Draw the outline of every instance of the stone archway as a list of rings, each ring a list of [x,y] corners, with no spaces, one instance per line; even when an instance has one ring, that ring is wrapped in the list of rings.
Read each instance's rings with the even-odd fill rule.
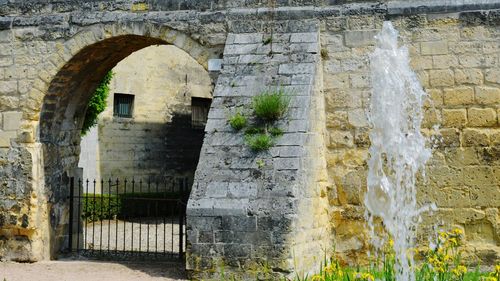
[[[29,214],[31,231],[25,235],[27,247],[19,247],[20,251],[11,259],[25,261],[34,261],[56,257],[58,252],[67,245],[68,225],[68,182],[77,165],[79,156],[80,131],[88,102],[94,90],[106,72],[113,68],[119,61],[136,51],[152,45],[172,44],[185,51],[206,69],[209,58],[219,57],[219,49],[202,46],[184,34],[168,28],[144,24],[142,25],[129,25],[119,28],[115,25],[92,27],[77,34],[69,40],[57,46],[58,52],[51,55],[47,60],[47,67],[40,71],[39,79],[35,81],[33,87],[24,100],[26,106],[22,108],[24,117],[23,132],[33,139],[33,143],[25,144],[33,162],[32,181],[32,199],[25,202]]]

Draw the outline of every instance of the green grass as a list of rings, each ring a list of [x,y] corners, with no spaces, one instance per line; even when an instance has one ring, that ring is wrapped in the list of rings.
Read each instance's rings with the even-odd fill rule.
[[[283,89],[277,88],[279,89],[265,91],[261,93],[253,98],[252,106],[255,114],[258,118],[266,122],[272,122],[277,120],[284,116],[285,113],[287,112],[290,101],[290,96],[286,94]]]
[[[244,128],[247,124],[247,120],[245,116],[238,112],[229,118],[229,123],[231,127],[237,131],[238,131]]]
[[[255,152],[259,152],[267,150],[271,147],[273,146],[274,142],[273,138],[270,136],[266,134],[256,134],[254,135],[247,135],[245,139],[247,144],[251,149],[251,150]]]
[[[284,134],[283,130],[277,127],[272,127],[269,130],[269,134],[270,132],[271,136],[276,137],[282,136]]]

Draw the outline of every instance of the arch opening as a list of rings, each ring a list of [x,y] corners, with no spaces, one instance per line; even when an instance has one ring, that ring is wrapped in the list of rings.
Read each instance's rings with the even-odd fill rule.
[[[53,79],[44,98],[40,118],[38,141],[41,145],[43,164],[44,184],[47,200],[47,206],[50,224],[48,232],[46,236],[50,243],[50,257],[54,258],[68,245],[69,219],[69,187],[71,178],[78,176],[77,168],[79,160],[81,134],[80,134],[89,100],[104,75],[120,62],[135,52],[154,45],[170,45],[165,40],[137,35],[123,35],[103,40],[85,47],[69,60]],[[175,133],[174,129],[171,133]]]

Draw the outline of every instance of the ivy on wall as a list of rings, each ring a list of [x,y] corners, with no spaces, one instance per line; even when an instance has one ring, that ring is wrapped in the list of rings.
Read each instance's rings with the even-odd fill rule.
[[[110,90],[109,85],[113,76],[113,72],[109,71],[104,77],[98,86],[91,98],[88,105],[83,124],[83,126],[81,131],[81,135],[84,136],[91,128],[97,124],[98,115],[105,110],[106,106],[106,100],[109,95]]]

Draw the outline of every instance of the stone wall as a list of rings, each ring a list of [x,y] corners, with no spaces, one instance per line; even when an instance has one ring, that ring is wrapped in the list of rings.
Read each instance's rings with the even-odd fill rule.
[[[98,141],[94,145],[99,146],[97,161],[88,165],[98,166],[98,174],[89,175],[91,180],[101,175],[104,179],[113,178],[132,178],[145,180],[162,181],[179,177],[186,177],[192,182],[203,139],[203,128],[193,127],[191,123],[191,98],[195,97],[211,99],[212,82],[207,71],[189,55],[175,46],[162,46],[147,47],[134,53],[122,61],[112,70],[114,74],[110,84],[110,93],[105,111],[99,115],[98,126]],[[134,95],[132,118],[122,118],[113,116],[114,104],[114,96],[117,93]],[[82,154],[87,153],[82,146]],[[83,170],[93,168],[88,166]]]
[[[401,31],[402,41],[410,46],[414,67],[435,105],[427,109],[425,133],[432,134],[431,125],[439,122],[442,127],[427,173],[428,181],[420,187],[421,201],[436,201],[438,223],[444,227],[458,226],[465,229],[468,253],[482,257],[485,263],[498,258],[499,233],[498,178],[498,32],[500,0],[435,1],[388,1],[359,3],[355,1],[179,1],[33,1],[0,0],[0,110],[2,118],[0,136],[0,254],[3,259],[30,261],[52,258],[64,247],[67,236],[67,183],[78,161],[81,122],[90,95],[106,72],[131,53],[151,45],[172,44],[182,49],[206,69],[209,59],[224,56],[224,68],[216,86],[205,139],[188,210],[188,267],[194,277],[216,277],[221,261],[228,271],[246,277],[270,268],[273,276],[307,272],[315,268],[315,257],[327,254],[333,243],[339,255],[347,262],[362,261],[366,243],[361,202],[365,185],[367,126],[364,114],[370,86],[367,57],[372,47],[372,37],[385,19],[392,19]],[[288,132],[268,154],[254,155],[244,147],[242,137],[227,126],[227,115],[238,108],[248,113],[250,100],[260,89],[277,83],[301,94],[283,125]],[[273,44],[262,44],[271,36]],[[326,148],[322,143],[326,135]]]
[[[260,278],[274,279],[312,273],[324,256],[324,250],[331,247],[328,222],[326,193],[327,183],[323,149],[324,125],[322,109],[321,81],[315,79],[320,66],[319,45],[319,21],[311,20],[288,26],[279,21],[270,23],[268,32],[252,32],[248,24],[237,25],[229,34],[224,52],[224,66],[217,83],[206,129],[206,136],[188,207],[188,248],[187,267],[193,279],[216,280],[221,273],[221,268],[226,268],[226,274],[246,279]],[[227,119],[238,111],[255,124],[250,104],[253,97],[261,92],[278,87],[291,96],[290,108],[286,116],[274,125],[283,129],[284,133],[270,150],[258,153],[254,152],[245,144],[243,132],[237,132],[228,125]]]
[[[425,111],[423,130],[430,139],[433,155],[426,168],[426,180],[421,181],[418,190],[420,203],[435,202],[439,209],[434,215],[425,218],[419,238],[422,243],[434,232],[432,228],[447,229],[458,227],[465,231],[467,256],[469,261],[481,258],[483,264],[490,264],[500,258],[500,208],[499,145],[500,128],[498,116],[500,105],[500,40],[498,12],[430,15],[417,15],[410,17],[395,16],[390,18],[400,32],[401,43],[408,46],[411,56],[411,64],[429,97]],[[337,252],[345,260],[352,263],[365,254],[368,247],[367,234],[364,227],[364,199],[369,141],[366,115],[371,84],[370,77],[369,55],[374,47],[374,37],[388,16],[376,13],[368,15],[329,19],[325,21],[322,36],[322,51],[326,58],[323,65],[327,119],[329,138],[327,157],[330,178],[335,184],[335,192],[330,193],[330,201],[336,210],[332,214],[332,219]],[[432,130],[437,124],[439,131]]]
[[[3,188],[0,197],[0,212],[2,216],[0,232],[1,259],[32,261],[54,258],[67,247],[69,178],[73,176],[78,160],[81,125],[89,97],[106,72],[110,70],[120,61],[135,51],[151,45],[172,44],[188,53],[193,59],[206,69],[209,58],[219,58],[221,49],[218,43],[225,35],[215,19],[210,22],[210,33],[200,21],[196,34],[187,32],[188,25],[172,27],[187,20],[191,29],[197,26],[192,20],[193,16],[177,15],[158,21],[163,15],[129,12],[105,17],[79,13],[62,13],[60,17],[49,14],[39,13],[36,17],[45,19],[32,21],[27,17],[21,17],[13,24],[13,17],[0,17],[1,21],[11,21],[11,25],[1,25],[0,42],[2,49],[0,56],[0,109],[2,117],[0,149],[5,161],[1,161],[0,178]],[[153,16],[146,21],[144,15]],[[194,40],[188,33],[199,40]]]

